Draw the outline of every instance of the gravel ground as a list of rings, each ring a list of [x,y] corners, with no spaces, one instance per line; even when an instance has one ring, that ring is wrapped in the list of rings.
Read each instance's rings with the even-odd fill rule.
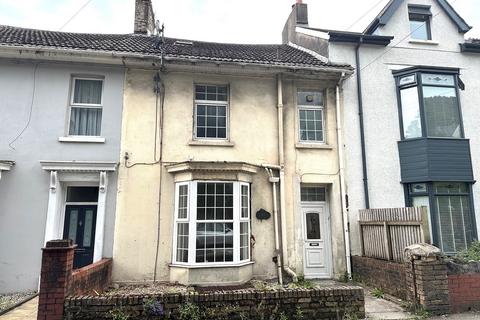
[[[7,309],[17,303],[35,294],[35,292],[25,292],[23,293],[2,294],[0,294],[0,312],[1,312]]]
[[[115,284],[103,293],[102,295],[112,296],[112,295],[135,294],[141,295],[144,294],[148,294],[171,293],[181,293],[190,291],[194,288],[185,286],[166,283],[145,283],[143,284]]]

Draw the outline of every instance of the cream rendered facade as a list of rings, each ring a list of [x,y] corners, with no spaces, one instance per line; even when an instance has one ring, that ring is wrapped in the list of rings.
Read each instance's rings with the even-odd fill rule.
[[[304,274],[303,225],[300,195],[300,184],[322,185],[328,188],[324,211],[328,213],[326,230],[330,235],[327,240],[331,258],[330,278],[337,277],[346,272],[346,267],[340,186],[336,115],[336,88],[341,72],[292,72],[286,69],[199,64],[192,66],[169,64],[161,73],[156,69],[127,68],[126,73],[122,127],[121,163],[119,167],[117,210],[115,230],[113,280],[121,282],[166,281],[195,284],[216,284],[239,283],[255,278],[277,278],[277,266],[271,259],[276,256],[273,214],[268,220],[258,220],[255,213],[261,209],[273,213],[272,184],[262,164],[279,165],[277,77],[282,72],[285,176],[285,218],[288,259],[288,265],[299,275]],[[172,264],[172,254],[174,242],[175,182],[191,180],[243,181],[251,184],[251,233],[256,241],[252,251],[250,262],[234,266],[180,266]],[[219,142],[193,140],[194,114],[194,85],[199,83],[229,85],[229,104],[228,141]],[[299,144],[297,97],[297,90],[323,91],[325,102],[326,144]],[[154,91],[154,78],[158,71],[164,86],[164,99],[158,98]]]

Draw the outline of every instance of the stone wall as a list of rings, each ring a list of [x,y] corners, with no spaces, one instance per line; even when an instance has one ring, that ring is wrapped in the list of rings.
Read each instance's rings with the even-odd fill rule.
[[[294,315],[299,313],[298,308],[303,315],[303,319],[341,319],[345,313],[360,318],[364,318],[364,296],[362,288],[351,286],[334,287],[309,289],[280,289],[268,291],[257,291],[252,289],[204,293],[193,292],[184,294],[177,294],[169,293],[157,295],[104,296],[90,297],[70,297],[65,300],[65,319],[91,320],[98,319],[111,319],[112,312],[117,314],[128,315],[130,320],[145,319],[149,316],[157,316],[159,320],[161,315],[170,319],[179,319],[181,308],[185,308],[188,302],[200,307],[200,312],[207,315],[201,319],[261,319],[263,314],[264,319],[270,319],[270,315],[276,315],[275,319],[279,318],[282,313],[290,319],[296,319]]]
[[[405,267],[403,263],[398,263],[366,257],[352,256],[352,271],[354,275],[359,277],[361,281],[372,287],[380,288],[385,292],[391,295],[399,298],[405,300],[407,299],[407,289],[405,285],[406,275]]]

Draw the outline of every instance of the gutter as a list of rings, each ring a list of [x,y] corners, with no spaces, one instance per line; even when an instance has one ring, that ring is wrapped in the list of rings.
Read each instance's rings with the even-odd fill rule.
[[[352,276],[351,261],[350,237],[349,222],[349,218],[347,206],[347,199],[345,179],[344,159],[343,150],[342,122],[341,118],[340,105],[340,90],[342,89],[344,78],[345,80],[345,74],[342,74],[336,86],[336,113],[337,135],[339,170],[341,201],[344,233],[345,250],[346,266],[348,277],[351,281]]]
[[[360,53],[360,48],[362,43],[362,39],[360,39],[358,44],[355,49],[356,70],[357,86],[358,110],[359,120],[360,134],[361,146],[362,164],[363,182],[364,196],[364,200],[365,208],[368,209],[370,208],[369,193],[368,182],[367,161],[366,157],[365,134],[363,112],[363,108],[362,87],[361,76]]]

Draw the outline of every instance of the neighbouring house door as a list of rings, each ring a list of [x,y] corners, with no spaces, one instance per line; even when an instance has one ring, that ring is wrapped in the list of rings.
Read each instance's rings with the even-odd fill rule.
[[[95,205],[67,205],[65,213],[64,232],[63,239],[71,239],[78,246],[75,248],[73,268],[77,269],[87,265],[93,262],[94,249],[97,206]]]
[[[316,207],[306,207],[302,208],[303,223],[304,255],[304,275],[308,278],[331,278],[331,267],[332,263],[331,258],[331,251],[329,238],[330,236],[330,232],[329,221],[325,206],[324,205]]]

